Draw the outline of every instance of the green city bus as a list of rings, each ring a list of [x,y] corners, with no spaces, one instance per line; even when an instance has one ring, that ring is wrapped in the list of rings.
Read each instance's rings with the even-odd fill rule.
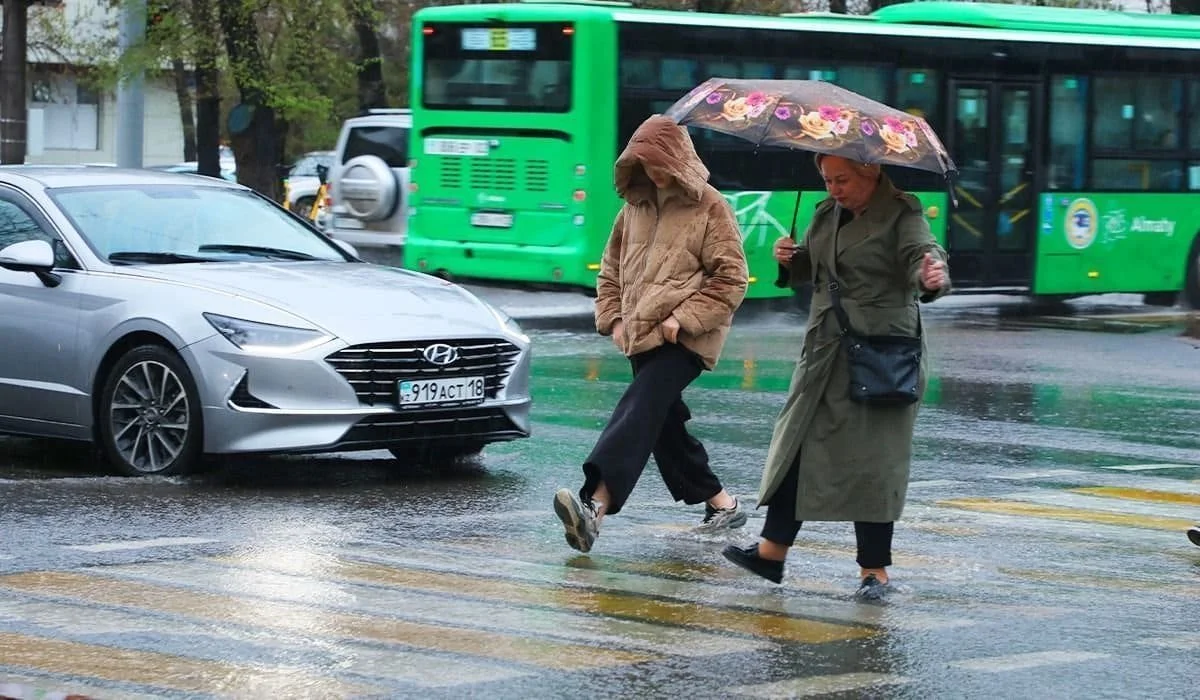
[[[942,176],[902,168],[888,168],[897,185],[918,195],[935,235],[949,251],[956,290],[1057,298],[1111,292],[1142,293],[1150,304],[1173,304],[1182,290],[1192,307],[1200,303],[1200,17],[977,3],[919,2],[889,6],[865,17],[816,13],[767,17],[633,9],[625,3],[577,1],[430,7],[417,12],[413,24],[410,226],[404,252],[404,266],[455,278],[593,289],[602,250],[620,203],[611,184],[611,165],[635,127],[709,77],[827,80],[926,118],[947,144],[960,172],[952,182],[958,205],[953,207]],[[692,130],[698,151],[739,218],[752,274],[748,298],[783,297],[769,249],[776,238],[804,226],[824,191],[808,153],[753,145],[709,130]]]

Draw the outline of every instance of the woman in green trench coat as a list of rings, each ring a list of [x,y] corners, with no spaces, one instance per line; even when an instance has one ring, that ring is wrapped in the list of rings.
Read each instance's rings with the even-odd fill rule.
[[[759,505],[768,505],[761,541],[747,547],[726,546],[723,554],[736,564],[777,583],[782,582],[783,562],[804,521],[854,521],[861,579],[858,595],[873,600],[887,592],[893,524],[901,515],[907,492],[914,425],[919,404],[880,407],[853,402],[849,397],[848,360],[839,342],[840,327],[828,291],[831,268],[840,283],[842,303],[854,331],[863,335],[923,335],[918,302],[930,302],[950,291],[947,255],[933,237],[916,198],[895,188],[877,165],[865,165],[834,156],[817,156],[817,164],[830,196],[819,204],[800,245],[784,237],[775,244],[775,257],[786,270],[793,288],[812,281],[815,289],[801,356],[794,373],[785,404],[777,419],[760,487]],[[923,396],[927,379],[923,360],[919,392]]]

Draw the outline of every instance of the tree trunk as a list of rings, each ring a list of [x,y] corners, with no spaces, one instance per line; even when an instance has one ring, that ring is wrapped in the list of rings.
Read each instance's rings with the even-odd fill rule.
[[[829,0],[829,11],[833,13],[843,14],[847,14],[847,0]]]
[[[373,0],[347,0],[347,9],[352,19],[360,44],[359,60],[357,68],[358,98],[360,111],[365,112],[372,108],[387,107],[386,87],[383,78],[382,59],[379,39],[375,27],[380,16]]]
[[[196,48],[195,66],[196,94],[196,144],[198,173],[214,177],[220,177],[220,102],[218,61],[219,51],[219,28],[214,16],[212,0],[192,0],[192,25],[197,28],[197,35],[202,38]]]
[[[910,0],[868,0],[868,7],[871,12],[887,6],[905,3]]]
[[[27,153],[27,120],[28,110],[26,95],[27,2],[23,0],[6,0],[3,5],[3,52],[0,58],[0,164],[23,164]]]
[[[182,59],[176,57],[172,62],[177,100],[179,105],[183,139],[183,161],[188,162],[197,161],[196,136],[192,96],[188,85],[189,74]]]
[[[236,162],[239,182],[276,201],[280,200],[281,186],[279,169],[287,127],[286,122],[277,118],[274,108],[268,103],[266,94],[257,81],[268,74],[260,45],[260,38],[254,15],[254,8],[245,0],[216,0],[227,52],[243,105],[252,110],[247,125],[238,133],[230,134]]]
[[[1184,14],[1195,15],[1200,14],[1200,0],[1170,0],[1170,6],[1172,14]]]

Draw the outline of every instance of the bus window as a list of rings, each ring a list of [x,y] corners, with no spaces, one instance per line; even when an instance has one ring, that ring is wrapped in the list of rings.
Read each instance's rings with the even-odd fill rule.
[[[1180,162],[1172,160],[1122,159],[1098,159],[1093,161],[1092,170],[1092,187],[1098,189],[1145,191],[1177,191],[1181,188],[1183,175]]]
[[[1200,81],[1193,80],[1190,84],[1190,105],[1189,109],[1190,127],[1190,147],[1194,150],[1200,150]]]
[[[1048,189],[1063,190],[1081,190],[1084,186],[1086,150],[1085,135],[1087,92],[1087,79],[1079,76],[1055,75],[1050,82],[1049,152],[1048,156],[1046,185]]]
[[[925,69],[901,69],[896,71],[896,92],[895,105],[906,112],[924,118],[937,133],[940,125],[938,96],[939,81],[937,71]]]
[[[1188,173],[1188,189],[1194,191],[1200,190],[1200,162],[1193,162],[1189,164]]]
[[[620,62],[620,82],[623,87],[640,88],[652,88],[656,86],[657,72],[654,59],[645,58],[622,58]]]
[[[425,66],[423,105],[430,108],[471,108],[563,112],[570,110],[572,36],[562,24],[545,24],[532,27],[497,26],[477,27],[453,24],[431,24],[425,26]]]
[[[664,89],[689,91],[698,83],[696,75],[697,61],[688,59],[664,58],[661,62],[661,72],[658,86]]]
[[[1095,79],[1095,109],[1093,125],[1093,146],[1097,151],[1130,149],[1149,150],[1175,149],[1179,147],[1179,117],[1181,109],[1181,85],[1179,79],[1136,77],[1099,77]]]
[[[794,64],[786,67],[783,73],[784,79],[822,80],[833,83],[874,100],[885,102],[887,98],[887,77],[889,73],[883,67],[846,65],[835,67],[831,65],[812,65]]]

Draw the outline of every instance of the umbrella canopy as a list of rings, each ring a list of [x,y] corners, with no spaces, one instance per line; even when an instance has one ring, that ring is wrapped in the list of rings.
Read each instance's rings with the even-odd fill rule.
[[[748,80],[712,78],[693,89],[664,113],[681,125],[710,129],[740,137],[756,145],[776,146],[836,155],[860,162],[905,166],[947,175],[958,171],[941,141],[925,120],[828,82],[807,80]]]

